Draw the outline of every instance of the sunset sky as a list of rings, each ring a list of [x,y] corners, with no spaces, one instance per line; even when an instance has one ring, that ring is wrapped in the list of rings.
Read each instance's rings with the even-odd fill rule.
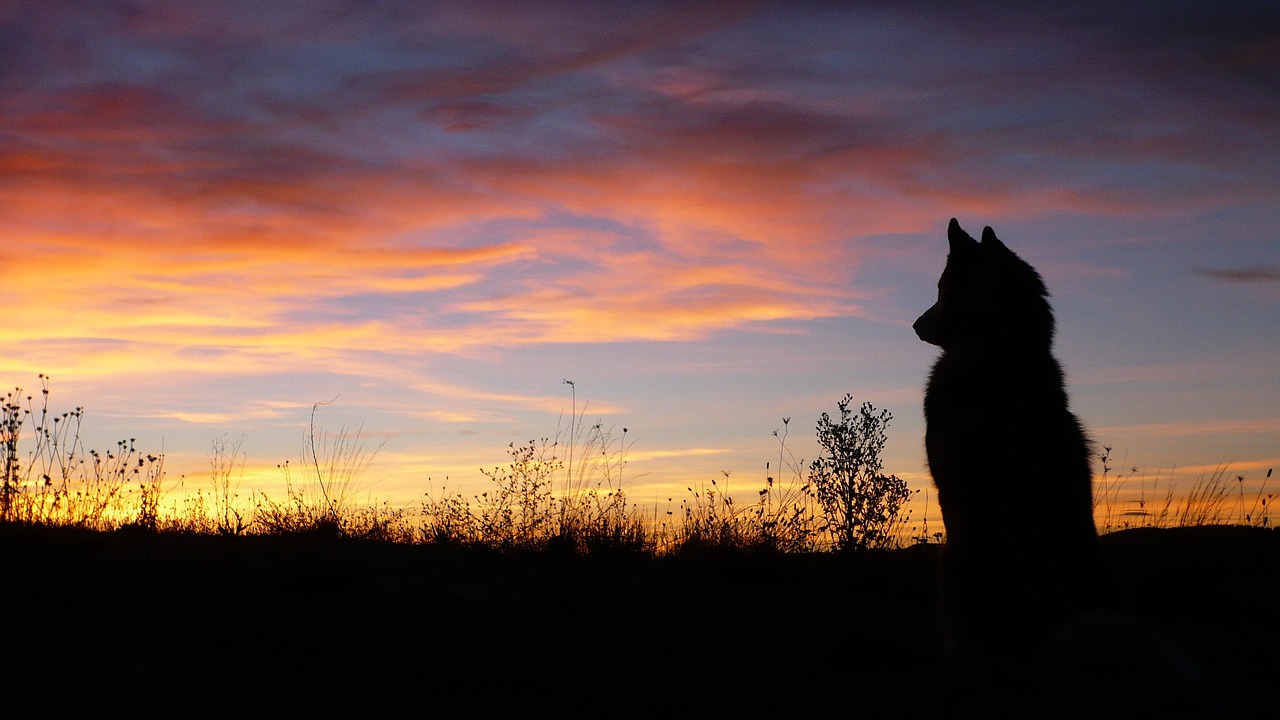
[[[1190,479],[1223,463],[1255,484],[1280,460],[1280,12],[1274,3],[1031,2],[992,11],[983,3],[676,2],[442,3],[310,2],[272,3],[85,0],[0,3],[0,261],[5,299],[0,384],[38,390],[37,373],[51,375],[54,410],[84,406],[86,444],[102,449],[123,437],[166,455],[170,480],[200,485],[214,439],[244,437],[247,486],[279,482],[276,464],[297,459],[313,402],[324,427],[358,426],[377,456],[364,479],[371,495],[411,504],[434,483],[476,489],[510,444],[553,434],[572,403],[632,443],[626,475],[633,498],[648,503],[730,472],[731,487],[751,496],[778,455],[777,429],[798,458],[814,458],[813,424],[847,392],[893,412],[885,469],[926,488],[920,389],[937,350],[916,339],[910,323],[933,302],[951,216],[975,234],[986,224],[1045,276],[1059,319],[1057,346],[1078,415],[1121,466]]]

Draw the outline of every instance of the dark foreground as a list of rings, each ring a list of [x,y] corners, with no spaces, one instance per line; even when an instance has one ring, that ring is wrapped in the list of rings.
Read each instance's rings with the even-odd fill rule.
[[[935,547],[856,557],[723,555],[633,560],[500,555],[462,550],[279,537],[229,538],[104,534],[0,527],[4,619],[0,632],[0,716],[286,717],[1050,717],[1275,716],[1280,706],[1274,678],[1280,677],[1280,532],[1234,528],[1129,531],[1105,539],[1132,592],[1132,610],[1195,658],[1205,683],[1188,682],[1128,639],[1100,644],[1084,675],[947,659],[933,623]]]

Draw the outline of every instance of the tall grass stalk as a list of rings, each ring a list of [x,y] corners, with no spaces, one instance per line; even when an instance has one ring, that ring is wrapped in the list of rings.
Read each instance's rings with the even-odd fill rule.
[[[212,510],[213,530],[219,535],[240,535],[248,529],[249,522],[239,506],[239,490],[243,477],[245,458],[243,447],[245,440],[244,435],[233,441],[224,435],[211,443],[210,455],[208,457],[213,505]]]
[[[355,498],[360,489],[360,480],[386,441],[371,450],[365,449],[360,426],[353,432],[346,424],[333,434],[315,424],[319,407],[330,403],[314,403],[299,463],[301,477],[295,481],[293,467],[288,461],[278,466],[285,483],[285,498],[277,500],[259,491],[253,520],[272,533],[307,532],[339,536],[383,537],[396,534],[403,515],[384,506],[356,507]]]

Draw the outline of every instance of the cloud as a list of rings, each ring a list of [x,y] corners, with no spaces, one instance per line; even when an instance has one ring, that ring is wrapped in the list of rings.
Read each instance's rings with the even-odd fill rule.
[[[659,459],[685,458],[697,456],[707,456],[724,455],[730,451],[722,448],[686,448],[681,449],[642,451],[632,451],[627,453],[628,461],[635,462]]]
[[[32,309],[4,330],[23,368],[62,357],[95,357],[60,369],[122,368],[138,361],[243,373],[292,366],[347,368],[369,353],[481,355],[534,344],[688,340],[735,328],[780,332],[813,318],[867,316],[866,293],[849,282],[869,251],[855,236],[917,232],[956,212],[1005,213],[1183,211],[1189,202],[1211,203],[1223,187],[1264,197],[1276,189],[1265,162],[1226,172],[1273,146],[1274,103],[1232,94],[1275,66],[1261,32],[1233,30],[1211,17],[1090,5],[1077,12],[935,15],[889,5],[764,7],[759,4],[514,4],[497,12],[480,3],[421,10],[304,3],[264,12],[238,3],[206,8],[106,2],[9,14],[8,34],[24,38],[23,71],[0,75],[0,195],[9,247],[0,257],[15,302]],[[1137,26],[1142,42],[1132,48],[1116,40]],[[930,52],[902,54],[904,43]]]
[[[1206,269],[1196,270],[1197,274],[1217,280],[1233,283],[1271,283],[1280,282],[1280,269],[1274,266],[1258,265],[1243,268],[1229,269]]]
[[[176,420],[187,423],[227,426],[248,420],[269,419],[278,419],[284,414],[277,410],[260,410],[258,411],[238,411],[233,413],[173,411],[156,416]]]
[[[1100,435],[1111,433],[1124,433],[1138,437],[1179,438],[1218,435],[1226,436],[1233,435],[1275,434],[1280,431],[1280,419],[1272,418],[1259,419],[1156,423],[1140,425],[1112,426],[1095,428],[1094,433]]]

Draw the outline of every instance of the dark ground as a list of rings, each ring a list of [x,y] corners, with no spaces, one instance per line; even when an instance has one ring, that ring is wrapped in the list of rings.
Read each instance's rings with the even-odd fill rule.
[[[947,659],[933,621],[935,546],[855,557],[728,554],[657,559],[611,559],[500,555],[476,551],[284,537],[221,538],[0,527],[4,620],[0,635],[0,718],[71,716],[498,717],[1047,717],[1278,716],[1280,665],[1280,531],[1233,528],[1128,531],[1104,539],[1132,594],[1132,610],[1194,657],[1207,682],[1198,684],[1167,670],[1169,651],[1126,638],[1090,655],[1088,677]]]

